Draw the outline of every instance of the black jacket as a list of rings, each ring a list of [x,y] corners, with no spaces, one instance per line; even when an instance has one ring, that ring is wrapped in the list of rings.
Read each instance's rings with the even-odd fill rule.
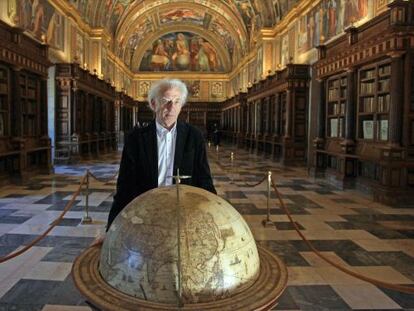
[[[141,194],[151,189],[158,187],[158,158],[156,128],[155,120],[146,127],[133,129],[126,137],[122,155],[117,183],[117,188],[113,203],[108,218],[107,230],[117,215],[128,203]],[[216,194],[213,184],[207,157],[204,139],[200,131],[196,128],[184,122],[177,121],[177,132],[173,172],[176,173],[178,167],[180,171],[180,175],[190,175],[191,179],[183,179],[182,183],[202,188]]]

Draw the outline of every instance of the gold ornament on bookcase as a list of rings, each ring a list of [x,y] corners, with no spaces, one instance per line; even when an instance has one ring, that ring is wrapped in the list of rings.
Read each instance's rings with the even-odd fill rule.
[[[324,35],[322,33],[320,36],[320,44],[324,44],[325,43],[325,39],[326,39]]]

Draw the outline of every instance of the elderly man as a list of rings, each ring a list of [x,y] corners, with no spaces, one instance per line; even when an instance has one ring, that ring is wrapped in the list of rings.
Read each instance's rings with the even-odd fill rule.
[[[174,180],[170,177],[179,170],[181,175],[190,175],[192,179],[184,179],[183,183],[202,188],[211,192],[217,193],[213,185],[206,153],[204,140],[200,131],[191,125],[177,120],[182,107],[185,103],[188,93],[186,86],[182,81],[175,79],[163,79],[154,84],[149,91],[148,100],[150,107],[155,113],[155,119],[147,127],[137,128],[130,133],[125,141],[120,167],[116,193],[114,197],[114,201],[108,217],[107,230],[117,215],[128,203],[141,194],[156,187],[172,185]]]

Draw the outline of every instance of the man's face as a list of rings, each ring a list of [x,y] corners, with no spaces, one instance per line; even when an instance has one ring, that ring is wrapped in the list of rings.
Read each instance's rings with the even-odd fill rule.
[[[156,118],[159,124],[168,129],[172,128],[176,122],[179,114],[181,110],[183,103],[181,99],[181,92],[176,88],[171,88],[173,89],[168,89],[162,94],[161,98],[157,99],[157,103],[153,103],[153,107],[155,108]]]

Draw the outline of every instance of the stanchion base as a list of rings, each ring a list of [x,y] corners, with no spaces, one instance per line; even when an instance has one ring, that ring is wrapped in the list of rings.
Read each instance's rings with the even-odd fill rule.
[[[86,216],[82,218],[81,224],[91,224],[92,222],[92,218],[88,216],[86,218]]]
[[[274,222],[270,220],[265,219],[263,220],[262,221],[262,225],[265,227],[270,226],[274,226]]]

